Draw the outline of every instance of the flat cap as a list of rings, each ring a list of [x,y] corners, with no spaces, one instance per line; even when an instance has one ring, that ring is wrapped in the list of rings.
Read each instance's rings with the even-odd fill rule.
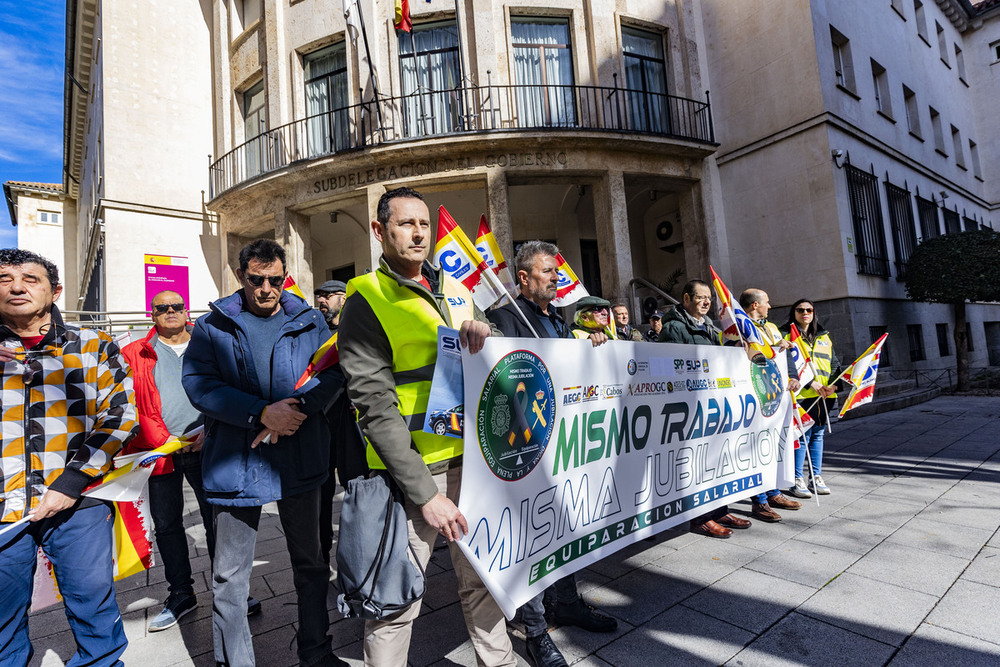
[[[331,293],[346,292],[346,283],[338,280],[328,280],[314,289],[314,294],[325,293]]]
[[[600,297],[589,295],[578,300],[575,304],[577,311],[596,308],[610,308],[610,302]]]

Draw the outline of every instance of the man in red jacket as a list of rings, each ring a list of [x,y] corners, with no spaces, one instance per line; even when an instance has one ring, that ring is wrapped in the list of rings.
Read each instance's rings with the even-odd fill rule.
[[[182,295],[172,291],[159,292],[151,301],[151,314],[154,326],[146,337],[125,347],[122,352],[131,366],[141,429],[139,435],[128,444],[127,453],[154,449],[164,444],[172,437],[183,435],[203,424],[203,417],[191,404],[181,384],[181,371],[184,355],[191,337],[188,313]],[[149,482],[150,511],[154,525],[156,543],[163,562],[168,589],[168,597],[161,612],[151,622],[148,629],[153,633],[175,626],[180,618],[197,607],[183,519],[183,479],[187,479],[195,494],[206,533],[207,546],[210,556],[214,555],[214,533],[211,507],[207,504],[203,493],[200,450],[202,437],[196,443],[158,461]],[[250,613],[260,610],[260,603],[253,599],[250,605]]]

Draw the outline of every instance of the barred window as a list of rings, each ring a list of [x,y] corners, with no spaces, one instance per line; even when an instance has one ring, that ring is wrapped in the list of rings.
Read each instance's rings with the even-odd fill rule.
[[[907,333],[910,357],[911,362],[923,361],[926,358],[925,355],[922,334],[922,326],[918,324],[907,325]]]
[[[948,324],[946,323],[936,323],[936,329],[939,352],[939,356],[944,357],[952,355],[949,341]]]
[[[957,211],[953,211],[946,209],[942,210],[945,226],[945,233],[947,234],[958,233],[962,231],[960,217]]]
[[[905,266],[917,244],[915,224],[909,191],[886,181],[885,185],[895,254],[897,275],[899,279],[905,278]]]
[[[975,231],[979,229],[979,224],[974,218],[970,218],[966,216],[963,216],[963,223],[964,231]]]
[[[856,254],[858,265],[858,273],[886,277],[890,275],[885,236],[876,176],[848,164],[845,168],[847,175],[850,203],[854,232],[857,244]]]
[[[890,354],[892,340],[891,337],[887,337],[881,349],[879,360],[879,368],[886,368],[892,365]],[[888,332],[887,327],[883,326],[869,326],[869,332],[872,344]]]
[[[932,201],[916,196],[918,215],[920,226],[921,241],[926,240],[940,235],[936,204]]]

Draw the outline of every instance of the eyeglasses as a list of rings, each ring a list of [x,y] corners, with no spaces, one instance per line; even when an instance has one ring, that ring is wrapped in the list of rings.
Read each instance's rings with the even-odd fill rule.
[[[813,313],[815,309],[811,308],[798,307],[794,310],[798,313]]]
[[[260,287],[264,284],[265,280],[274,288],[279,288],[283,286],[285,280],[285,276],[262,276],[250,274],[245,274],[245,278],[250,285],[256,288]]]
[[[702,302],[709,303],[712,301],[712,297],[710,296],[692,296],[690,297],[692,301]]]
[[[153,309],[156,314],[164,314],[171,310],[178,312],[182,312],[185,308],[185,304],[182,302],[180,303],[171,303],[154,305]]]
[[[590,308],[585,310],[584,312],[587,313],[607,313],[608,309],[605,307],[601,307],[597,308]]]

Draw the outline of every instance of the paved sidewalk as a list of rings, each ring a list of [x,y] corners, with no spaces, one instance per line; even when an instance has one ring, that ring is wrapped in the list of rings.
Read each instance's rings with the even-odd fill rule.
[[[617,633],[599,636],[570,628],[553,630],[554,639],[572,665],[755,665],[1000,665],[1000,476],[1000,398],[943,397],[910,408],[836,424],[827,441],[823,476],[833,493],[785,515],[782,524],[757,524],[727,540],[711,540],[676,529],[627,548],[578,574],[587,601],[620,620]],[[169,631],[147,635],[146,624],[160,609],[165,592],[161,566],[122,582],[117,591],[131,645],[123,658],[129,666],[212,665],[211,606],[203,532],[196,527],[193,502],[187,519],[198,556],[194,561],[200,607]],[[263,602],[264,613],[250,620],[259,666],[278,667],[296,664],[294,645],[295,596],[276,514],[263,519],[250,591]],[[431,563],[423,616],[417,622],[409,660],[414,665],[475,665],[474,657],[465,632],[446,549],[437,549]],[[31,616],[31,633],[37,653],[31,665],[60,666],[73,652],[73,642],[60,606]],[[330,599],[333,642],[337,654],[354,664],[361,664],[361,623],[340,618],[332,588]],[[524,657],[524,641],[515,638],[515,649]],[[749,503],[730,506],[749,515]]]

